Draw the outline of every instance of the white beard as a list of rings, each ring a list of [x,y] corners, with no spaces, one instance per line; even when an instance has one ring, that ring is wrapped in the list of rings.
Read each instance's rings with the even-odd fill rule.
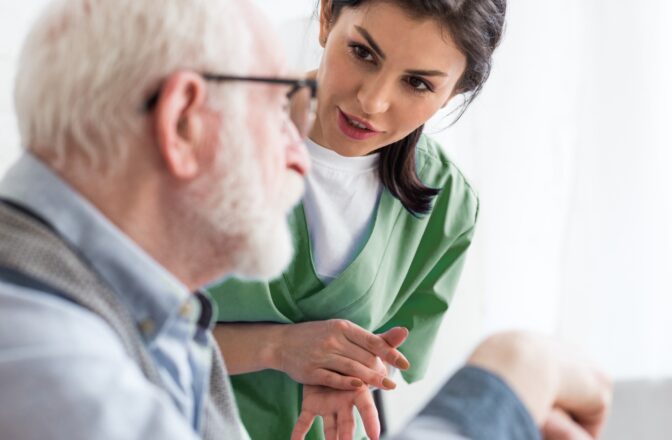
[[[220,133],[220,152],[207,179],[195,181],[182,197],[183,212],[189,212],[187,223],[194,233],[192,245],[199,243],[198,258],[210,259],[207,264],[221,262],[220,276],[236,275],[248,278],[271,279],[279,276],[293,258],[293,245],[287,222],[288,210],[298,202],[303,192],[303,180],[296,172],[287,173],[287,179],[282,183],[281,200],[267,200],[262,173],[262,167],[255,155],[256,148],[250,135],[239,128],[247,125],[229,118]]]

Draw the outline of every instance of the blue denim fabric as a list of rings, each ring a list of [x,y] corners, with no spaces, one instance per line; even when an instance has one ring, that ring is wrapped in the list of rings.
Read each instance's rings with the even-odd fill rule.
[[[475,367],[464,367],[455,374],[426,406],[394,440],[436,440],[441,439],[500,440],[541,440],[540,432],[526,408],[513,391],[500,378],[485,370]]]

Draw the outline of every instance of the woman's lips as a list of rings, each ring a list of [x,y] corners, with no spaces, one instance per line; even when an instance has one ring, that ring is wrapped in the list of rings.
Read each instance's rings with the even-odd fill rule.
[[[354,140],[365,140],[370,138],[380,133],[379,132],[371,129],[365,128],[359,128],[352,125],[348,120],[348,116],[342,111],[338,107],[338,125],[341,131],[348,137]],[[355,120],[360,123],[360,119],[352,117],[351,119]],[[371,126],[361,121],[362,125],[366,125]]]

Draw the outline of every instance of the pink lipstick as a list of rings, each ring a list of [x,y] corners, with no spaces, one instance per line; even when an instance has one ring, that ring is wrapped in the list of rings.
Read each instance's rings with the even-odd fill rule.
[[[345,113],[338,107],[338,125],[341,131],[348,137],[354,140],[366,140],[380,133],[368,122],[356,117]]]

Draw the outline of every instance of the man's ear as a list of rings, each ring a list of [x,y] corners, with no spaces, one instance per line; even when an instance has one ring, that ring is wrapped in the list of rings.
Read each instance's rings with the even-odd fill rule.
[[[320,24],[319,41],[320,45],[324,48],[326,44],[328,35],[330,31],[332,19],[332,0],[320,0]]]
[[[206,87],[204,79],[196,73],[184,71],[180,71],[173,74],[165,80],[154,113],[154,127],[160,154],[172,175],[180,179],[193,179],[198,173],[200,164],[198,150],[204,141],[204,134],[202,116],[199,111],[205,102],[206,94]]]

